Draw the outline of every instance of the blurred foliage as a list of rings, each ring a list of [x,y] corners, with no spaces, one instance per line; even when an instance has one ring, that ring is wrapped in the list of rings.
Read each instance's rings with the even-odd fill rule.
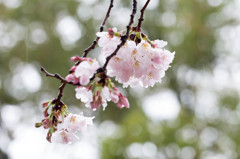
[[[138,96],[131,92],[131,89],[125,89],[131,105],[131,109],[126,109],[120,110],[111,102],[105,111],[99,110],[93,113],[97,116],[96,121],[100,124],[104,121],[109,120],[113,121],[118,127],[119,135],[116,137],[100,137],[101,144],[100,149],[102,159],[117,159],[130,158],[127,152],[131,144],[136,143],[144,144],[150,142],[157,146],[158,153],[167,158],[180,158],[181,153],[185,152],[193,153],[195,158],[204,158],[208,153],[225,154],[229,142],[233,147],[229,158],[240,158],[239,147],[240,142],[239,131],[240,125],[238,112],[239,102],[239,95],[236,91],[214,92],[219,101],[217,108],[220,114],[217,118],[205,117],[200,117],[196,113],[195,107],[196,101],[191,103],[187,103],[182,99],[181,94],[184,90],[188,90],[196,99],[199,85],[192,85],[185,81],[183,81],[178,77],[179,68],[187,68],[186,71],[193,70],[196,72],[207,71],[211,72],[216,64],[216,59],[219,55],[213,51],[217,40],[215,34],[217,29],[229,24],[230,21],[225,21],[217,26],[212,26],[208,24],[209,15],[220,13],[223,7],[230,2],[224,1],[216,7],[210,6],[206,0],[161,0],[151,9],[146,10],[145,19],[143,26],[144,33],[147,33],[150,39],[162,39],[169,42],[168,45],[169,50],[176,50],[176,56],[171,68],[167,72],[162,84],[158,84],[153,88],[148,88],[143,94]],[[29,92],[22,98],[16,98],[8,89],[8,84],[14,77],[14,70],[20,63],[31,64],[40,71],[40,66],[44,66],[50,73],[58,73],[63,76],[66,76],[69,69],[73,64],[69,59],[72,55],[82,55],[84,48],[88,47],[93,41],[98,30],[108,5],[108,0],[99,0],[94,3],[78,0],[51,0],[47,1],[37,0],[24,0],[20,6],[14,9],[8,8],[0,1],[0,22],[6,24],[12,22],[6,30],[11,29],[16,23],[22,27],[23,37],[11,47],[7,47],[0,45],[0,106],[7,104],[17,104],[27,101],[32,101],[38,108],[42,98],[46,93],[51,98],[56,96],[59,83],[56,79],[47,78],[42,74],[42,84],[41,89],[37,92]],[[146,116],[142,108],[142,99],[146,96],[167,88],[175,92],[179,101],[181,106],[181,110],[177,118],[174,120],[153,121]],[[71,16],[81,27],[81,37],[73,43],[69,45],[64,43],[56,29],[57,24],[59,19],[65,16]],[[79,101],[75,99],[74,90],[73,86],[67,86],[64,93],[63,101],[70,106],[76,106],[90,114]],[[46,40],[40,44],[38,44],[32,40],[32,31],[35,25],[43,29],[47,36]],[[132,7],[130,1],[117,1],[112,13],[122,18],[119,9]],[[228,124],[226,118],[230,116],[221,116],[223,112],[235,113],[237,122],[234,124]],[[95,49],[89,56],[97,56],[100,49]],[[86,17],[78,8],[90,7],[85,11]],[[7,156],[0,151],[0,158],[5,159]],[[66,24],[65,29],[67,30],[72,27]],[[107,26],[113,25],[109,19]],[[25,90],[21,91],[17,90],[20,96]],[[99,14],[97,9],[102,9]],[[123,26],[128,23],[120,25]]]

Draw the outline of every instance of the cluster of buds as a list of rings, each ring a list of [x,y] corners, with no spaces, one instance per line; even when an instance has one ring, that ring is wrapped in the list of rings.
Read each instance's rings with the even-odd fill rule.
[[[47,102],[43,103],[42,106],[45,110],[43,112],[45,118],[40,122],[35,124],[35,127],[39,127],[43,126],[44,129],[48,129],[47,139],[50,143],[51,142],[51,138],[53,133],[56,131],[57,131],[57,127],[59,123],[62,123],[64,119],[68,114],[67,106],[64,103],[60,102],[58,102],[55,98],[54,100]]]
[[[67,81],[78,85],[76,89],[76,98],[81,100],[85,105],[93,110],[95,110],[101,106],[102,106],[104,111],[107,105],[107,101],[112,101],[117,104],[118,107],[122,109],[124,107],[129,108],[129,103],[126,97],[119,91],[111,80],[99,66],[98,62],[94,59],[88,58],[83,58],[76,56],[75,56],[71,58],[72,61],[77,62],[70,70],[70,73],[66,78]],[[90,82],[91,78],[93,80]]]
[[[92,82],[87,86],[83,86],[81,85],[79,86],[75,89],[76,93],[76,98],[81,100],[85,105],[93,110],[95,110],[100,107],[102,106],[104,111],[107,105],[107,101],[112,101],[121,109],[124,107],[129,108],[129,103],[126,97],[119,91],[111,80],[105,73],[103,70],[99,69],[96,73],[97,74],[94,74]],[[86,70],[91,69],[85,67]],[[92,68],[93,66],[88,65]],[[66,79],[68,78],[67,76]]]
[[[145,87],[152,86],[157,82],[161,82],[162,77],[165,75],[165,71],[169,68],[172,61],[175,53],[172,53],[164,48],[167,44],[167,42],[160,40],[155,40],[153,41],[149,40],[147,36],[140,31],[136,30],[133,26],[130,31],[130,35],[127,41],[119,50],[116,56],[111,59],[107,67],[109,77],[115,77],[117,81],[123,84],[123,87],[140,85]],[[105,57],[109,56],[111,52],[115,50],[121,41],[122,32],[117,32],[117,28],[113,28],[108,30],[108,32],[98,32],[97,35],[100,38],[98,43],[100,47],[102,47],[101,51]]]

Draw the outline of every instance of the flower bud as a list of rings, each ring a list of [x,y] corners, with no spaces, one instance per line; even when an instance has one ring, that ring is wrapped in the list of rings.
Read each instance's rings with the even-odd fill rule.
[[[82,61],[82,58],[78,56],[74,56],[72,57],[71,58],[71,59],[73,62]]]
[[[41,121],[40,123],[35,123],[35,127],[38,128],[42,126],[42,125]]]
[[[46,102],[42,104],[43,109],[44,108],[48,106],[49,104],[49,102]]]

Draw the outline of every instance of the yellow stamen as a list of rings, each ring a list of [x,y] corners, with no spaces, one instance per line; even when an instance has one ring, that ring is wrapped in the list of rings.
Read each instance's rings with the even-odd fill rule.
[[[114,60],[116,63],[121,61],[121,59],[117,57],[115,57]]]
[[[143,43],[143,44],[144,49],[148,49],[146,48],[150,46],[146,43]]]
[[[72,116],[70,120],[70,122],[75,123],[76,121],[76,116]]]
[[[137,50],[135,48],[132,53],[132,55],[133,55],[137,54]]]
[[[139,65],[139,61],[136,61],[134,64],[135,67],[138,67]]]
[[[66,136],[66,133],[63,131],[60,133],[63,138],[67,137]]]
[[[148,74],[148,78],[151,79],[153,78],[153,74],[151,72]]]

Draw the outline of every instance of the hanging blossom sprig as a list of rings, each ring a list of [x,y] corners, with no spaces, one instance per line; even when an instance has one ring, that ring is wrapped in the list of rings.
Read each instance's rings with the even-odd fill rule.
[[[87,117],[83,116],[83,114],[78,115],[76,114],[69,114],[67,107],[61,100],[61,99],[63,95],[63,91],[67,83],[68,84],[77,86],[81,86],[80,82],[71,82],[67,77],[66,79],[62,77],[58,74],[52,74],[48,72],[42,67],[41,70],[46,76],[55,78],[61,81],[62,85],[59,88],[59,92],[57,98],[56,98],[51,101],[42,104],[45,109],[43,113],[45,118],[40,122],[35,124],[35,127],[39,127],[43,126],[45,128],[43,129],[48,129],[48,133],[46,138],[49,142],[53,142],[66,144],[71,143],[77,140],[79,138],[75,135],[78,131],[82,131],[86,129],[86,127],[92,125],[92,119],[95,117]],[[104,31],[104,26],[107,20],[110,15],[111,10],[113,7],[113,0],[110,0],[110,4],[106,15],[104,19],[100,28],[100,32]],[[94,49],[99,39],[99,37],[97,37],[92,44],[88,48],[84,50],[84,54],[83,57],[86,57],[89,52],[93,49]],[[75,69],[79,64],[80,66],[80,62],[79,62],[75,64]],[[70,70],[70,75],[73,71],[75,70]],[[82,82],[85,84],[87,83]]]
[[[132,5],[132,12],[130,16],[130,19],[125,31],[119,31],[115,28],[108,29],[108,32],[103,32],[105,23],[110,15],[113,4],[113,0],[110,0],[110,4],[105,17],[94,41],[89,47],[85,49],[82,57],[75,56],[70,59],[76,64],[69,69],[69,74],[64,78],[57,74],[52,74],[48,72],[42,67],[41,69],[45,74],[47,76],[55,78],[61,81],[62,84],[59,88],[59,92],[57,98],[43,104],[44,111],[43,113],[45,118],[39,123],[36,123],[36,127],[42,126],[48,130],[47,140],[50,142],[55,142],[67,144],[75,141],[78,139],[77,132],[81,132],[91,125],[94,117],[86,117],[82,114],[78,115],[69,113],[65,104],[61,100],[64,88],[67,84],[76,86],[76,98],[82,101],[85,105],[85,106],[94,110],[102,107],[104,111],[109,101],[114,102],[118,108],[129,108],[130,106],[126,96],[124,96],[111,80],[110,77],[114,77],[118,82],[123,84],[123,87],[140,85],[145,87],[152,86],[157,82],[161,82],[161,78],[165,75],[165,71],[169,68],[175,54],[170,52],[163,47],[167,45],[167,42],[160,40],[155,40],[151,41],[141,30],[141,26],[144,19],[144,11],[151,0],[147,0],[145,4],[141,10],[141,14],[136,27],[132,26],[137,9],[137,0],[133,0]],[[105,62],[101,68],[97,60],[87,57],[88,53],[95,48],[97,44],[102,48],[101,51],[105,58]]]
[[[129,108],[129,104],[127,98],[116,88],[114,84],[111,80],[105,73],[103,69],[104,68],[100,68],[98,63],[95,59],[93,60],[90,58],[83,58],[76,56],[71,58],[72,61],[79,63],[79,65],[78,66],[74,66],[70,69],[70,73],[66,78],[67,81],[72,83],[75,84],[79,84],[75,90],[76,90],[76,98],[81,100],[82,102],[86,104],[85,106],[95,110],[101,106],[103,106],[104,111],[107,105],[107,101],[112,101],[117,104],[118,108],[122,108],[124,107]]]

